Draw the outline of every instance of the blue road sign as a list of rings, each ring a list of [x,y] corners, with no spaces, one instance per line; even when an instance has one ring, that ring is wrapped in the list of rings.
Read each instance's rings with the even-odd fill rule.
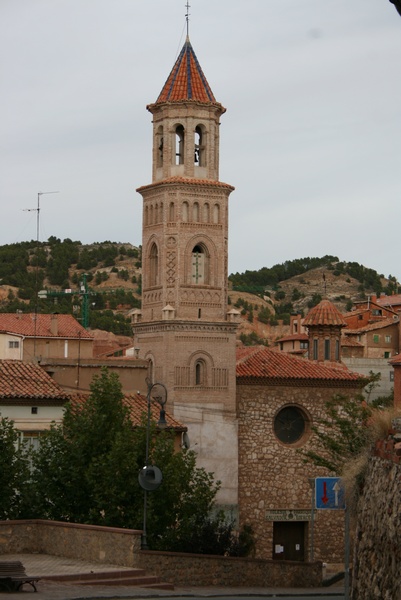
[[[338,477],[320,477],[315,479],[315,505],[317,509],[330,509],[345,510],[345,495],[344,490]]]

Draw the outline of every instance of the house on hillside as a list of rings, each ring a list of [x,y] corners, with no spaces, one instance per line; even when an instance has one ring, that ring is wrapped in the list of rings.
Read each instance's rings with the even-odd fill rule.
[[[276,345],[278,346],[280,351],[302,356],[307,356],[308,350],[308,336],[303,325],[303,317],[298,313],[297,315],[291,315],[290,320],[290,334],[281,338],[276,341]]]
[[[335,474],[305,462],[300,451],[315,449],[315,435],[312,429],[325,415],[325,403],[336,395],[350,397],[359,394],[367,381],[342,366],[300,358],[263,347],[238,349],[236,371],[237,379],[239,503],[239,525],[250,524],[254,531],[257,543],[256,557],[267,559],[308,561],[311,555],[312,531],[312,492],[310,483],[316,478]],[[344,554],[344,511],[340,510],[315,511],[313,530],[313,557],[330,562],[342,562]]]
[[[27,361],[37,360],[41,358],[89,358],[93,356],[93,337],[72,315],[62,314],[0,313],[0,359],[7,359]]]
[[[8,418],[14,422],[14,426],[21,434],[21,439],[27,440],[35,447],[41,433],[45,430],[49,429],[52,422],[61,423],[63,415],[63,407],[69,400],[68,394],[60,388],[46,372],[39,366],[33,363],[25,363],[19,360],[0,360],[0,418]]]

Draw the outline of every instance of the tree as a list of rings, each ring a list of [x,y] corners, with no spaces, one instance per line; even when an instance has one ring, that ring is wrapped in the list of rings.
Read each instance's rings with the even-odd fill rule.
[[[29,459],[27,450],[25,446],[19,444],[19,435],[13,426],[13,422],[6,418],[1,418],[0,424],[0,520],[19,518],[22,509],[25,496],[24,492],[29,476]]]
[[[142,529],[143,509],[143,492],[138,483],[138,472],[144,466],[146,438],[146,415],[142,427],[133,428],[125,405],[119,377],[103,369],[100,376],[94,378],[89,399],[82,405],[67,405],[63,425],[55,426],[45,435],[33,459],[33,470],[29,493],[31,500],[30,518],[42,518],[138,529]],[[188,548],[187,540],[192,533],[198,532],[198,547],[191,546],[194,552],[206,547],[211,551],[211,546],[200,542],[203,524],[204,536],[214,528],[215,536],[223,536],[224,524],[222,517],[212,519],[210,515],[220,483],[214,480],[213,474],[196,467],[196,454],[189,450],[174,451],[174,433],[167,430],[160,432],[153,423],[150,432],[149,458],[151,462],[159,467],[164,475],[160,489],[148,494],[147,515],[147,541],[152,549]],[[227,544],[222,553],[227,551]]]
[[[318,466],[324,467],[335,474],[341,474],[346,461],[358,455],[367,444],[370,438],[367,423],[372,413],[372,409],[368,406],[361,395],[354,398],[341,395],[336,395],[326,403],[326,416],[318,420],[317,426],[312,427],[317,439],[315,449],[302,452],[307,459]]]

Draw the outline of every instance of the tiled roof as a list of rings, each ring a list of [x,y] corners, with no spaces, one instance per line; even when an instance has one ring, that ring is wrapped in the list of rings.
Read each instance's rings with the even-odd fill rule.
[[[191,100],[206,103],[216,103],[215,98],[202,70],[188,37],[187,38],[173,68],[169,75],[155,104],[166,102],[174,102],[186,100]]]
[[[344,347],[364,347],[364,345],[356,340],[352,337],[346,336],[348,337],[342,337],[341,340],[341,346]]]
[[[398,319],[388,318],[387,319],[383,319],[379,321],[374,322],[361,328],[353,329],[346,328],[343,332],[346,335],[357,335],[357,334],[376,330],[388,327],[394,325],[398,323]]]
[[[381,296],[376,299],[376,303],[381,306],[386,307],[392,307],[394,306],[399,307],[401,304],[401,294],[394,294],[390,296]]]
[[[62,404],[68,401],[68,396],[48,374],[39,366],[33,363],[26,363],[16,360],[0,360],[0,401],[4,402],[9,399],[19,399],[30,398],[36,401],[41,399],[50,400],[59,400]]]
[[[328,300],[322,300],[317,306],[313,307],[307,315],[302,324],[307,327],[316,326],[334,326],[345,327],[346,324],[340,311]]]
[[[274,351],[268,348],[259,346],[248,356],[244,356],[237,360],[236,373],[238,383],[256,382],[262,380],[269,380],[273,383],[277,383],[288,380],[309,382],[326,381],[331,381],[339,383],[348,383],[362,381],[361,376],[351,372],[343,366],[337,368],[314,362],[296,357],[287,353]]]
[[[174,176],[150,184],[139,187],[136,191],[140,193],[143,190],[149,189],[163,185],[185,184],[189,186],[213,186],[214,188],[218,187],[231,190],[232,191],[235,189],[232,185],[222,182],[214,180],[180,177],[178,176]]]
[[[126,393],[124,396],[124,404],[128,407],[131,419],[134,426],[140,426],[143,421],[143,415],[147,416],[147,400],[145,396],[137,393]],[[168,428],[173,429],[178,432],[187,430],[187,427],[178,421],[166,410],[165,416],[166,418]],[[76,406],[84,404],[90,395],[89,393],[75,393],[70,396],[71,403]],[[151,404],[151,420],[156,422],[159,420],[160,412],[160,407],[156,404]]]
[[[298,341],[296,340],[303,341],[307,341],[309,340],[309,336],[307,334],[303,333],[300,333],[296,334],[291,334],[280,339],[276,340],[276,343],[288,341]]]
[[[401,365],[401,353],[393,357],[389,362],[389,364],[394,365]]]
[[[0,313],[0,332],[7,333],[11,333],[28,337],[61,338],[69,338],[92,339],[93,337],[72,315],[62,314],[53,315],[49,314],[19,313]],[[51,325],[52,319],[57,319],[57,334],[51,333]]]

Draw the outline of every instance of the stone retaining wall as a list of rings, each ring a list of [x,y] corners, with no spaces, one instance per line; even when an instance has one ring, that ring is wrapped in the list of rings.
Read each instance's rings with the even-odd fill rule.
[[[148,572],[176,585],[223,586],[269,586],[292,587],[316,587],[321,585],[322,573],[322,562],[311,563],[240,558],[148,551],[140,550],[141,531],[38,520],[25,521],[0,521],[0,554],[40,553],[79,559],[91,562],[143,568]]]
[[[401,530],[401,469],[399,452],[394,447],[394,441],[390,440],[377,442],[373,455],[370,459],[362,496],[359,501],[353,572],[352,595],[352,600],[396,600],[401,599],[401,580],[400,576],[401,550],[400,534]]]

